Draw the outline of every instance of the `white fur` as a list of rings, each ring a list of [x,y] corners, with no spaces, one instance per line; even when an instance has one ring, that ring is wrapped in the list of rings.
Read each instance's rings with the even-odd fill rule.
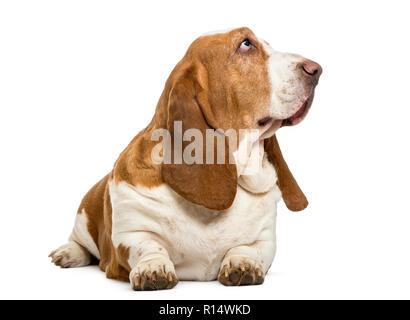
[[[246,163],[241,165],[240,161],[236,159],[238,175],[239,175],[238,182],[239,185],[248,191],[254,193],[265,193],[272,189],[276,186],[277,178],[276,172],[272,164],[270,163],[264,150],[264,140],[260,140],[253,143],[250,151],[245,155],[248,159]],[[246,148],[247,140],[241,141],[238,150],[240,152],[234,154],[235,158],[239,157],[239,153],[245,153],[247,152],[242,150]]]
[[[88,265],[91,261],[91,256],[88,250],[74,241],[70,241],[64,245],[53,251],[50,255],[55,263],[60,266],[65,268],[70,267],[79,267]]]
[[[135,264],[136,259],[131,258],[132,254],[131,253],[129,261],[131,267],[132,265],[132,269],[129,275],[130,283],[134,286],[136,281],[136,277],[140,277],[149,272],[151,274],[155,272],[159,275],[163,272],[167,277],[169,273],[175,274],[175,269],[173,264],[169,258],[162,256],[150,257],[143,260],[141,258],[138,263],[139,264]],[[139,250],[134,247],[129,251],[136,251]]]
[[[96,244],[95,243],[88,230],[87,224],[88,222],[87,216],[83,208],[82,212],[77,214],[73,230],[69,239],[78,243],[89,250],[89,252],[97,258],[100,259],[100,255]]]
[[[262,160],[259,165],[258,163],[259,169],[252,174],[245,174],[240,176],[238,180],[238,184],[242,187],[250,192],[257,194],[258,193],[264,193],[269,191],[276,187],[277,177],[276,171],[267,158],[266,154],[261,158]],[[264,153],[263,149],[260,150]]]
[[[129,262],[131,267],[137,271],[145,261],[164,261],[165,266],[167,261],[172,261],[178,276],[180,280],[216,280],[223,259],[233,255],[257,260],[262,266],[266,273],[275,255],[275,230],[276,204],[280,197],[280,192],[276,185],[269,191],[263,194],[254,194],[238,186],[237,194],[233,205],[227,210],[220,212],[209,210],[191,203],[181,197],[165,184],[159,187],[149,189],[141,186],[133,186],[123,182],[117,184],[111,180],[109,187],[113,210],[112,223],[112,238],[115,248],[121,244],[130,248],[130,255]]]
[[[261,168],[260,164],[262,159],[264,149],[263,148],[263,141],[259,140],[261,134],[261,130],[251,130],[239,136],[240,141],[237,150],[233,152],[233,157],[234,157],[237,170],[238,177],[244,174],[253,174]]]
[[[284,53],[273,50],[267,42],[260,39],[260,40],[269,56],[268,65],[268,71],[271,84],[273,89],[272,92],[270,108],[270,115],[275,119],[286,119],[295,113],[302,105],[311,94],[312,86],[306,86],[302,78],[302,74],[300,68],[297,67],[303,62],[304,58],[296,54]]]

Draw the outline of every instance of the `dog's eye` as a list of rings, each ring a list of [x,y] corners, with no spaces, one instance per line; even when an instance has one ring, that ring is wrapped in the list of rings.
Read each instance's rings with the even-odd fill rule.
[[[250,49],[251,51],[252,46],[253,46],[249,39],[246,39],[242,41],[239,47],[239,51],[243,53],[245,53],[249,51]]]

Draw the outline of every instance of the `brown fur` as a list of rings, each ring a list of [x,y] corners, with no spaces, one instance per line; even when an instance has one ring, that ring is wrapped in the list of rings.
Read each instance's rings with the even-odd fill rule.
[[[169,107],[168,129],[173,140],[176,134],[173,129],[174,121],[182,121],[183,128],[183,132],[188,129],[195,128],[201,130],[203,138],[203,144],[204,148],[203,159],[204,164],[173,164],[164,164],[162,168],[162,176],[165,182],[180,195],[191,202],[205,207],[210,209],[221,210],[229,208],[232,204],[236,194],[237,182],[237,177],[236,166],[233,164],[229,164],[229,154],[226,147],[225,158],[225,164],[216,164],[217,145],[214,145],[214,164],[205,164],[206,160],[206,153],[210,151],[206,147],[206,137],[205,130],[211,128],[206,121],[215,121],[210,110],[208,101],[201,99],[204,95],[198,94],[195,87],[202,86],[198,82],[200,67],[190,66],[183,71],[174,85],[170,94]],[[183,144],[183,148],[190,143],[186,141]],[[174,150],[174,142],[170,148]],[[172,150],[165,150],[166,153]],[[207,116],[212,119],[207,120]]]
[[[298,185],[296,181],[288,167],[284,159],[279,146],[276,136],[270,138],[265,140],[265,151],[267,152],[269,161],[273,164],[277,173],[278,179],[278,185],[280,189],[285,203],[289,210],[294,211],[300,211],[304,209],[308,206],[308,202],[304,194]]]
[[[230,128],[252,128],[260,118],[266,116],[262,112],[264,104],[268,103],[270,92],[266,63],[267,55],[252,32],[246,27],[224,34],[202,37],[194,41],[184,57],[175,68],[167,81],[157,106],[155,114],[150,124],[136,136],[121,154],[114,167],[113,171],[96,184],[85,196],[79,208],[79,214],[84,210],[88,218],[88,229],[98,248],[101,258],[98,266],[107,273],[107,277],[128,281],[130,269],[128,264],[129,248],[119,246],[116,250],[111,241],[112,225],[112,211],[108,186],[108,182],[113,179],[117,183],[124,181],[132,185],[139,185],[150,188],[166,183],[179,194],[189,201],[211,209],[220,210],[228,208],[234,200],[237,186],[237,175],[235,165],[228,164],[202,165],[156,165],[151,160],[151,151],[158,142],[151,140],[152,131],[159,128],[167,128],[173,134],[172,125],[174,120],[182,120],[183,129],[196,128],[202,131],[209,128],[226,130]],[[274,164],[278,174],[279,185],[288,208],[292,210],[301,210],[306,207],[307,201],[288,168],[281,153],[275,137],[264,142],[270,161]],[[234,53],[243,38],[250,38],[256,45],[256,49],[241,57]],[[258,84],[251,87],[249,83]]]

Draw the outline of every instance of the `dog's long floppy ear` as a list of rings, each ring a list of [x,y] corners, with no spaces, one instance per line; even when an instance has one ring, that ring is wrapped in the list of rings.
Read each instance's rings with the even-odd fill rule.
[[[171,135],[171,150],[165,150],[164,154],[172,150],[171,164],[162,163],[162,176],[164,181],[177,193],[190,202],[214,210],[225,210],[231,206],[236,195],[237,185],[237,177],[236,164],[229,164],[228,143],[225,136],[225,159],[224,164],[217,164],[217,141],[214,141],[214,164],[206,163],[206,154],[212,150],[206,146],[206,129],[218,129],[212,110],[209,104],[207,88],[207,75],[198,68],[191,66],[176,75],[169,94],[167,128]],[[183,141],[184,132],[189,129],[196,129],[200,131],[203,149],[202,164],[195,163],[187,164],[184,160],[183,153],[187,145],[195,140]],[[182,121],[182,130],[176,130],[175,121]],[[180,156],[175,156],[176,151]]]
[[[275,135],[270,138],[265,140],[265,150],[267,153],[269,161],[273,164],[276,170],[278,178],[278,185],[280,189],[285,203],[289,210],[294,211],[300,211],[304,209],[309,205],[307,199],[295,180],[284,159],[277,140]]]

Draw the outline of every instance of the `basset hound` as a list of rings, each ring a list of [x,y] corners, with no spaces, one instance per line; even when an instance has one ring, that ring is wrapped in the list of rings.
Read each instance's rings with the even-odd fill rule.
[[[112,171],[87,192],[80,205],[69,242],[51,253],[52,262],[62,267],[81,267],[96,261],[109,278],[130,281],[133,290],[171,289],[180,280],[208,281],[218,279],[224,286],[261,284],[274,258],[276,247],[275,225],[277,202],[282,198],[291,211],[303,210],[309,204],[282,156],[275,133],[280,127],[296,125],[305,117],[312,103],[315,88],[322,71],[319,65],[298,55],[274,51],[267,42],[258,38],[248,27],[204,35],[195,40],[170,75],[158,103],[151,123],[135,137],[118,158]],[[231,149],[226,144],[222,161],[189,163],[173,153],[171,149],[188,148],[192,140],[181,135],[191,129],[195,129],[195,138],[205,145],[203,151],[198,153],[200,160],[205,159],[215,148],[215,144],[208,145],[204,133],[210,130],[227,141],[226,131],[253,130],[254,135],[244,156],[250,158],[240,163],[235,158],[246,139],[238,135]],[[245,173],[249,161],[253,153],[257,153],[258,170]],[[153,138],[159,128],[169,132],[169,143]],[[155,153],[160,159],[171,153],[171,162],[154,160]],[[175,128],[179,122],[181,131]]]

